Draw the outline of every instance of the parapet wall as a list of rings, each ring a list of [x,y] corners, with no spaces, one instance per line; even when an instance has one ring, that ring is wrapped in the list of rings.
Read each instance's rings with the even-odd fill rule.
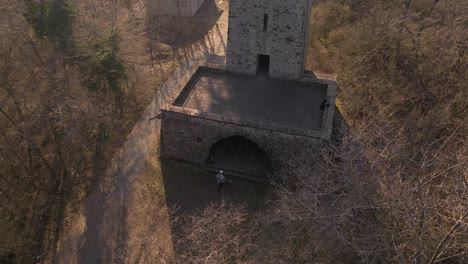
[[[287,169],[287,165],[289,161],[302,152],[310,152],[310,150],[318,148],[325,140],[310,137],[290,135],[270,130],[261,129],[197,117],[170,111],[163,111],[161,125],[161,157],[182,160],[201,165],[205,164],[208,157],[211,146],[223,139],[232,136],[241,136],[250,140],[259,146],[267,155],[271,162],[276,176],[281,174],[282,170]]]

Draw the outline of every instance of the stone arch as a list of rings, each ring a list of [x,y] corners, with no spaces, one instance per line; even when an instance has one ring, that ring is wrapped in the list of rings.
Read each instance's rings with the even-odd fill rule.
[[[231,174],[237,176],[250,178],[256,180],[269,180],[273,174],[273,167],[271,162],[270,155],[255,142],[244,136],[238,135],[234,135],[217,139],[214,143],[210,145],[206,164],[216,169],[222,169]]]

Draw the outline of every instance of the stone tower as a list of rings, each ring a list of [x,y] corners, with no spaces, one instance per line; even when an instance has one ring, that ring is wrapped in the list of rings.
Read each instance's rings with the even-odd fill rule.
[[[279,79],[296,80],[302,77],[304,71],[312,0],[230,0],[230,7],[227,56],[227,71],[250,75],[255,75],[260,72],[268,72],[269,77]]]
[[[161,141],[160,145],[161,157],[185,161],[203,166],[203,168],[216,173],[222,168],[227,175],[263,182],[269,182],[290,169],[290,164],[295,160],[297,155],[311,155],[313,149],[322,148],[323,144],[338,136],[333,136],[335,117],[336,81],[321,79],[312,74],[304,74],[304,67],[312,0],[230,0],[229,28],[226,64],[211,61],[198,67],[184,86],[177,86],[171,93],[178,97],[168,97],[161,110]],[[208,41],[214,42],[208,34]],[[220,40],[219,46],[225,42]]]

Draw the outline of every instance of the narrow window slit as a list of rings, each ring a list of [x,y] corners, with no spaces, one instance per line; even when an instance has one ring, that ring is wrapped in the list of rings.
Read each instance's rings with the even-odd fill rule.
[[[264,19],[263,23],[264,21],[263,26],[263,30],[266,31],[268,30],[268,22],[269,18],[268,14],[264,14]]]

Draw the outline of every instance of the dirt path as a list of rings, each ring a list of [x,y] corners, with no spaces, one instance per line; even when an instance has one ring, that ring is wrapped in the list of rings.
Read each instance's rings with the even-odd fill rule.
[[[157,119],[151,119],[158,114],[160,103],[162,99],[158,97],[153,100],[133,129],[123,147],[115,156],[105,175],[103,175],[88,198],[84,208],[73,217],[59,243],[56,255],[47,257],[47,263],[165,263],[173,253],[170,226],[160,168],[157,155],[157,149],[159,137],[159,125]],[[219,19],[201,41],[174,50],[179,60],[178,71],[173,74],[160,94],[171,94],[172,90],[177,88],[181,78],[194,63],[205,61],[210,54],[225,54],[227,23],[227,1],[221,1],[217,0],[218,8],[223,11]],[[141,74],[150,74],[154,71],[149,61],[149,56],[144,45],[136,46],[131,49],[135,56],[135,62],[139,64],[137,69],[141,70]],[[134,33],[145,39],[145,33],[140,25],[140,31],[137,26]],[[147,54],[145,59],[141,54]]]

